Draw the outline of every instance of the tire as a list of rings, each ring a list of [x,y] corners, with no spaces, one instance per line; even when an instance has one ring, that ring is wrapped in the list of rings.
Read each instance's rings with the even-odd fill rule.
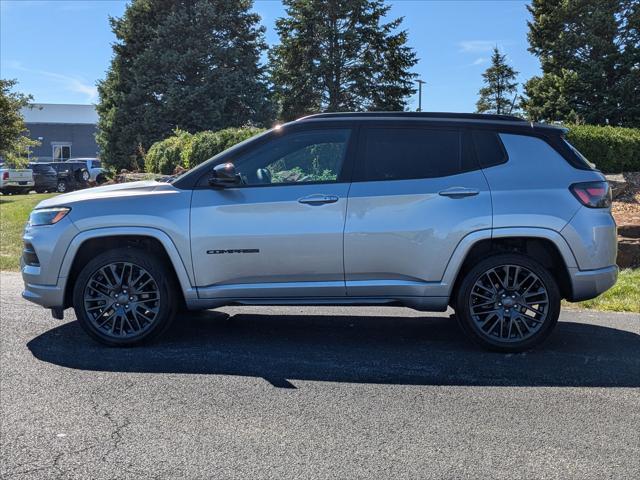
[[[79,174],[79,176],[78,180],[85,182],[85,183],[89,181],[90,179],[90,173],[86,169],[82,169]]]
[[[65,180],[59,180],[57,184],[56,191],[59,193],[65,193],[69,190],[68,187],[68,182]]]
[[[516,254],[499,254],[482,260],[466,273],[458,290],[455,303],[456,317],[461,328],[470,339],[485,349],[502,352],[519,352],[531,349],[542,343],[554,329],[560,313],[561,297],[557,283],[548,270],[536,261],[524,255]]]
[[[133,346],[148,342],[160,336],[172,323],[180,302],[175,297],[176,287],[173,275],[159,258],[142,249],[125,247],[111,250],[98,255],[87,264],[78,275],[73,288],[73,306],[81,327],[93,339],[105,345],[119,347]],[[123,277],[124,281],[119,282],[118,276]]]

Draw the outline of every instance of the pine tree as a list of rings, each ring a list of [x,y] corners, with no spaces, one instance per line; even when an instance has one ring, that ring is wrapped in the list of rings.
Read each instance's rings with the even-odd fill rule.
[[[482,75],[486,86],[479,90],[479,98],[476,104],[478,113],[509,114],[516,113],[511,110],[517,109],[517,105],[514,101],[518,84],[515,80],[518,72],[506,63],[506,54],[501,54],[498,48],[494,47],[493,53],[491,59],[491,65]]]
[[[398,30],[402,21],[402,17],[386,23],[382,22],[390,7],[381,0],[284,0],[287,16],[276,21],[276,27],[281,43],[272,49],[270,56],[272,81],[281,111],[280,116],[287,121],[307,114],[328,111],[405,110],[406,98],[415,92],[413,85],[414,74],[409,71],[418,62],[415,53],[407,44],[407,32]]]
[[[526,98],[523,104],[529,116],[534,120],[563,121],[578,121],[595,124],[607,124],[635,126],[640,124],[640,77],[640,40],[638,34],[638,19],[640,7],[638,0],[534,0],[528,8],[532,16],[529,26],[530,51],[540,58],[543,75],[531,78],[525,85]]]
[[[177,128],[190,132],[213,130],[250,123],[258,125],[269,123],[273,115],[270,105],[264,67],[260,66],[260,55],[266,49],[263,27],[258,26],[259,16],[250,12],[251,0],[133,0],[121,18],[110,20],[117,39],[110,68],[104,81],[99,82],[100,101],[97,107],[100,118],[97,137],[103,159],[109,164],[120,167],[140,165],[140,152],[149,148],[152,143],[169,135]]]

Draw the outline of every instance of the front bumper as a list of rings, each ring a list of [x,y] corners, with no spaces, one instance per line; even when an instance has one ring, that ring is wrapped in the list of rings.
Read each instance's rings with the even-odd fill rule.
[[[569,273],[572,286],[572,297],[567,300],[574,302],[591,299],[601,294],[610,288],[616,283],[618,274],[618,268],[615,264],[608,267],[591,270],[580,270],[576,268],[569,268]]]
[[[42,285],[30,283],[25,278],[25,288],[22,293],[22,297],[27,300],[47,308],[53,308],[62,307],[64,304],[64,295],[65,291],[64,284],[52,285]]]

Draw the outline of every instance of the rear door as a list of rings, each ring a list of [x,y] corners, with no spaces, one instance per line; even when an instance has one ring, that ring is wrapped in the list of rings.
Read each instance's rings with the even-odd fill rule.
[[[470,134],[463,129],[427,127],[414,123],[379,124],[361,127],[357,162],[349,197],[344,243],[345,255],[345,278],[348,296],[430,296],[430,289],[440,282],[453,252],[460,241],[471,232],[491,228],[492,216],[491,198],[487,182],[477,163],[471,148]]]

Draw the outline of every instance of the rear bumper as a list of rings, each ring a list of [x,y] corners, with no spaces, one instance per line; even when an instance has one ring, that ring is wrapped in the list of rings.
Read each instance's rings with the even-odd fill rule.
[[[618,267],[614,265],[608,267],[592,270],[580,270],[576,268],[568,268],[572,287],[572,297],[567,300],[574,302],[586,300],[593,298],[601,294],[613,286],[616,282],[618,274]]]
[[[34,186],[34,181],[32,180],[30,181],[6,181],[1,185],[0,186],[1,189],[20,189],[32,187]]]

